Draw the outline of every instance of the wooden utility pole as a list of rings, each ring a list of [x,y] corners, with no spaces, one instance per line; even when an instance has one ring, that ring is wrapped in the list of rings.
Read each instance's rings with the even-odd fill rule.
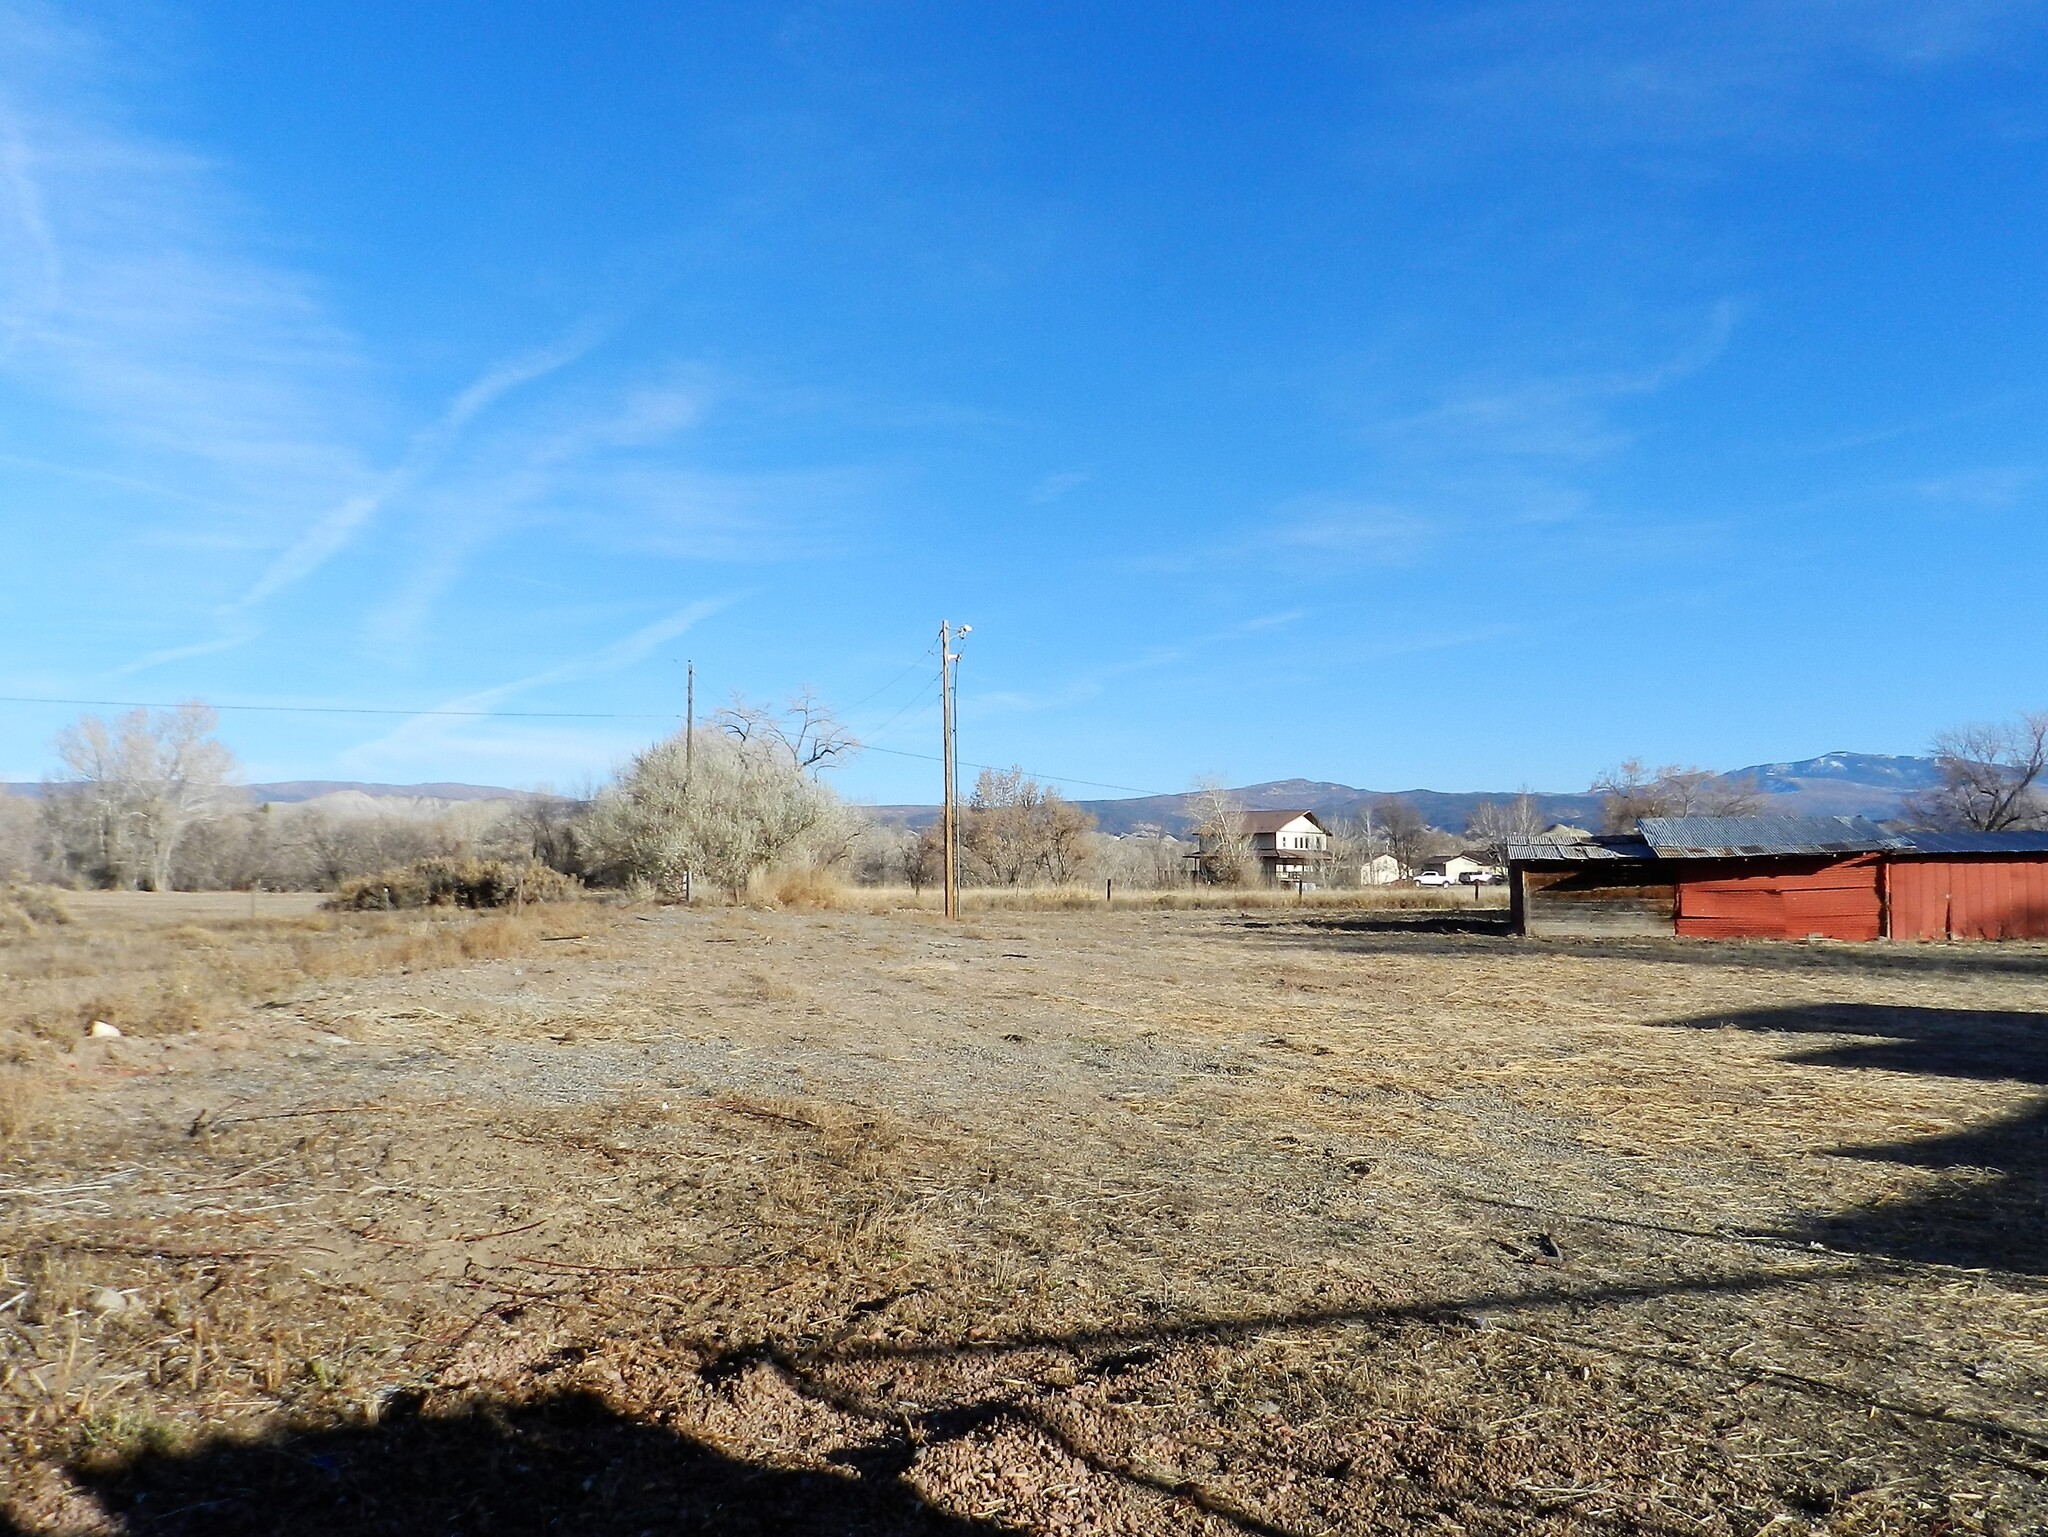
[[[952,665],[955,659],[951,651],[952,633],[949,622],[942,622],[940,635],[941,673],[943,788],[943,895],[944,915],[949,920],[958,920],[957,845],[954,708],[952,686]]]
[[[686,719],[685,742],[685,773],[684,794],[687,801],[693,774],[694,740],[694,664],[693,659],[686,662]],[[687,868],[684,873],[685,906],[693,906],[693,871]]]

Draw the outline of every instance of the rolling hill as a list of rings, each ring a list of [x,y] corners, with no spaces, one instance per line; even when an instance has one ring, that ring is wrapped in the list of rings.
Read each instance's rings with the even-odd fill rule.
[[[1857,815],[1882,820],[1898,815],[1905,800],[1936,783],[1936,764],[1929,758],[1836,752],[1805,760],[1761,764],[1730,772],[1726,779],[1753,781],[1764,800],[1762,809],[1774,814]],[[1323,816],[1357,816],[1376,801],[1393,795],[1411,802],[1432,825],[1454,832],[1465,828],[1480,802],[1508,800],[1523,792],[1514,789],[1451,792],[1420,788],[1386,791],[1333,782],[1295,778],[1248,785],[1233,791],[1250,809],[1310,809]],[[381,809],[419,811],[458,804],[518,799],[522,792],[500,787],[447,782],[406,785],[311,780],[253,784],[241,788],[251,803],[318,804],[343,814]],[[1106,833],[1125,834],[1152,829],[1181,834],[1188,825],[1187,794],[1077,801]],[[1584,792],[1529,791],[1547,822],[1589,827],[1598,823],[1600,797]],[[881,822],[919,828],[937,820],[936,805],[886,805],[868,808]],[[8,783],[5,792],[38,797],[45,787],[36,783]]]
[[[1805,760],[1757,765],[1729,772],[1725,779],[1753,781],[1764,800],[1760,810],[1779,815],[1857,815],[1883,820],[1896,816],[1907,799],[1936,782],[1935,762],[1928,758],[1836,752]],[[1392,796],[1410,801],[1432,825],[1454,831],[1465,828],[1480,802],[1510,800],[1522,790],[1450,792],[1427,789],[1376,790],[1329,781],[1287,779],[1244,786],[1233,791],[1250,809],[1309,809],[1323,816],[1357,816],[1376,801]],[[1151,829],[1181,834],[1188,825],[1186,794],[1076,802],[1096,817],[1100,830],[1121,835]],[[1586,792],[1529,791],[1546,822],[1588,827],[1598,825],[1600,797]],[[872,808],[884,821],[918,827],[937,819],[936,806],[889,806]]]

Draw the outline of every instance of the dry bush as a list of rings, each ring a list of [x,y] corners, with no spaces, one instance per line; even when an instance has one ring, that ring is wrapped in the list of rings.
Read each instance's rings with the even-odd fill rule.
[[[431,907],[493,908],[568,900],[580,891],[580,882],[534,859],[523,863],[498,860],[428,858],[405,866],[342,882],[335,896],[325,905],[333,909],[363,911]]]
[[[8,884],[0,887],[0,935],[30,935],[40,927],[67,924],[71,919],[55,892],[48,888],[29,885]]]
[[[726,713],[726,733],[697,732],[692,744],[680,735],[641,752],[594,805],[587,828],[594,866],[612,880],[631,888],[641,884],[668,897],[679,897],[693,886],[717,888],[738,900],[761,873],[785,865],[829,859],[844,848],[855,828],[834,793],[811,777],[805,758],[823,746],[803,726],[793,736],[776,728],[768,718],[738,705]]]
[[[803,864],[779,874],[772,880],[771,891],[776,904],[785,908],[832,910],[843,906],[845,887],[835,872],[827,868]]]

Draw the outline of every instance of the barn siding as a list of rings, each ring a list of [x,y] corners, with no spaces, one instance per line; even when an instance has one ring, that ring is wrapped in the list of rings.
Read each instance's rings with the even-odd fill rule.
[[[1676,933],[1686,937],[1802,939],[1812,936],[1846,940],[1876,940],[1884,929],[1878,859],[1872,855],[1841,859],[1788,859],[1780,861],[1702,862],[1702,868],[1680,874],[1677,890]]]
[[[1888,935],[1896,940],[1928,941],[1944,940],[1949,937],[1949,861],[1888,860],[1885,875]]]
[[[1893,858],[1887,873],[1891,937],[1908,940],[2048,938],[2048,856],[1933,859]]]

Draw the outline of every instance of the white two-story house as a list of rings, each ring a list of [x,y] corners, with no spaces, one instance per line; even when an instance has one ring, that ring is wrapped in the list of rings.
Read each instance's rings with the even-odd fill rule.
[[[1262,881],[1271,884],[1326,881],[1334,857],[1331,833],[1314,812],[1306,810],[1247,811],[1240,824],[1239,836],[1246,840]],[[1198,878],[1207,874],[1218,846],[1216,837],[1201,834],[1198,854],[1192,855]]]

